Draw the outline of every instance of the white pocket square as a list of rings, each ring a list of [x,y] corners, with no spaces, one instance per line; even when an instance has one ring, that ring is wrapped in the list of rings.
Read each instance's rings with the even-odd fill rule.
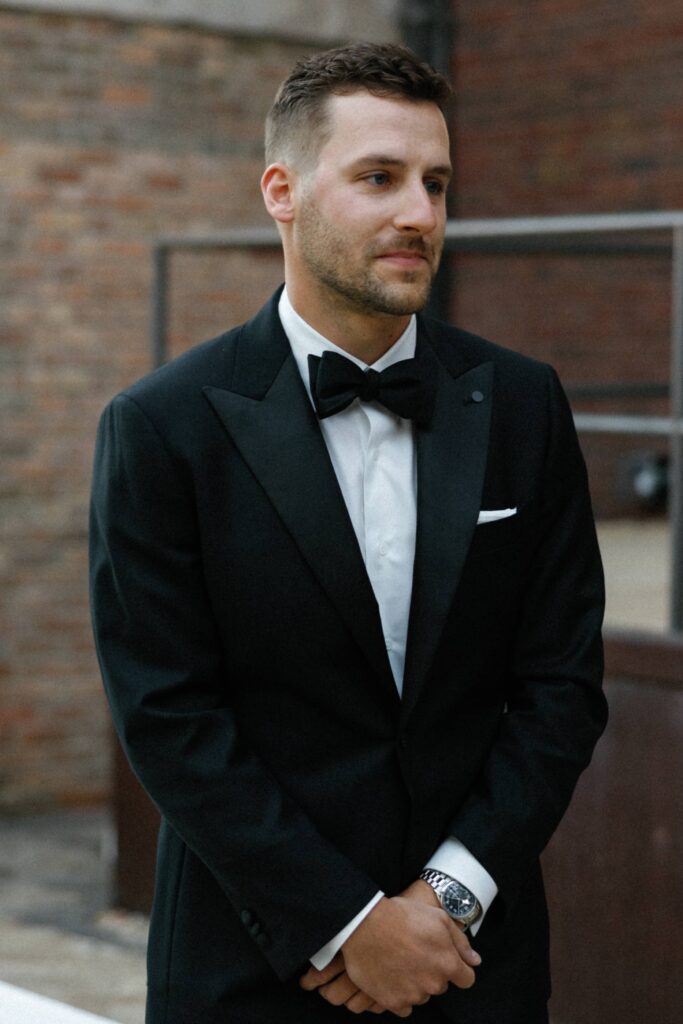
[[[517,513],[517,507],[513,508],[510,508],[494,510],[484,510],[480,511],[477,522],[477,525],[485,524],[493,522],[513,516]]]

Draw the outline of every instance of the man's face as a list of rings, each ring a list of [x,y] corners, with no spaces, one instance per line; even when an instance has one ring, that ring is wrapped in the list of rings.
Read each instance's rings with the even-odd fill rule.
[[[332,96],[329,101],[329,136],[320,151],[315,167],[303,173],[293,229],[293,244],[300,276],[332,305],[361,313],[405,316],[425,306],[442,251],[446,215],[445,192],[450,174],[448,135],[443,115],[434,103],[380,97],[361,91],[348,95]]]

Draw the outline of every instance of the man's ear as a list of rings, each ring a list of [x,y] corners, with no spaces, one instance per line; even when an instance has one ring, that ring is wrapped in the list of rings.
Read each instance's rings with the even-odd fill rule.
[[[273,219],[280,223],[289,223],[294,219],[295,205],[294,199],[295,177],[294,171],[286,163],[274,163],[267,167],[261,179],[261,187],[265,205],[268,212]]]

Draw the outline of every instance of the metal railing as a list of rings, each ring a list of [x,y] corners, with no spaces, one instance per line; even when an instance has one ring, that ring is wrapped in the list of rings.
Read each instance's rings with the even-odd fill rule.
[[[446,228],[445,249],[450,252],[474,252],[494,254],[531,254],[543,252],[576,255],[667,255],[672,261],[670,403],[670,416],[647,416],[575,413],[575,422],[579,432],[610,435],[664,436],[670,438],[670,500],[669,511],[671,530],[670,626],[673,631],[683,632],[683,211],[473,220],[448,220]],[[281,244],[274,226],[241,228],[213,234],[168,236],[158,239],[154,248],[155,277],[153,296],[152,350],[155,364],[159,365],[166,359],[167,337],[169,266],[172,253],[177,250],[274,249]]]

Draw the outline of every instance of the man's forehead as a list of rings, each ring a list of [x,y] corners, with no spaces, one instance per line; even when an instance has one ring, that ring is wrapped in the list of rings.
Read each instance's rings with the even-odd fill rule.
[[[448,131],[444,116],[436,103],[428,100],[414,100],[398,95],[379,95],[363,88],[348,92],[332,94],[327,101],[327,139],[344,144],[363,137],[369,130],[380,135],[391,132],[412,137],[417,129],[423,138],[448,144]]]
[[[333,91],[327,98],[327,109],[329,114],[343,115],[347,110],[356,110],[361,107],[369,111],[376,110],[382,110],[387,111],[393,108],[397,110],[411,108],[425,110],[431,110],[443,118],[439,105],[432,100],[415,99],[399,94],[378,92],[362,87]]]

